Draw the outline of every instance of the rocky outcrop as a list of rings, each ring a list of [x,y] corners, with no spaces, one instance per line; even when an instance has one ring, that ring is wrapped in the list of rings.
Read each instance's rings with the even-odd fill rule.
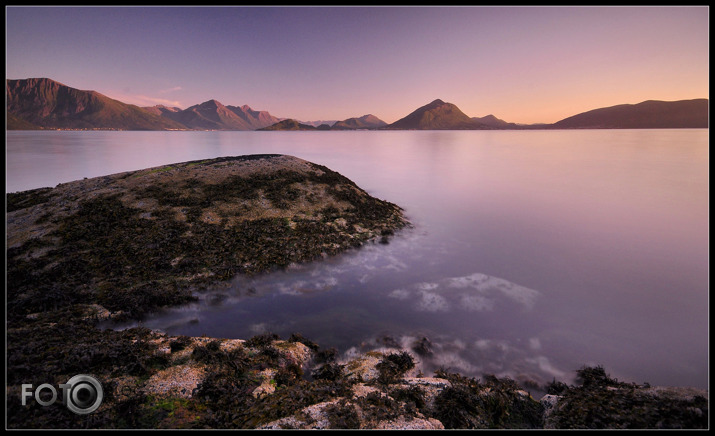
[[[101,304],[109,310],[137,316],[158,306],[189,301],[192,290],[242,274],[250,274],[312,260],[360,246],[368,241],[386,238],[408,223],[396,205],[370,196],[348,179],[322,166],[285,155],[250,155],[181,163],[66,183],[54,187],[8,194],[7,221],[8,267],[12,279],[22,271],[35,271],[8,283],[8,304],[13,315],[32,313],[67,304]]]
[[[7,363],[10,428],[75,428],[89,425],[65,408],[48,410],[21,405],[19,390],[22,384],[64,383],[68,374],[94,374],[110,394],[92,419],[93,427],[183,427],[197,418],[203,427],[232,427],[233,419],[205,412],[208,404],[242,399],[259,408],[264,397],[275,395],[275,379],[290,385],[300,379],[306,349],[303,345],[274,343],[273,338],[242,341],[215,340],[211,338],[171,338],[140,328],[117,331],[99,329],[97,323],[125,319],[139,320],[145,313],[194,300],[195,292],[242,274],[250,274],[321,258],[389,237],[408,223],[397,205],[370,196],[351,181],[328,168],[290,156],[278,155],[251,155],[186,162],[65,183],[54,187],[7,194]],[[164,415],[166,408],[178,408],[176,421]],[[256,426],[250,415],[239,426]],[[241,392],[227,393],[228,385]],[[261,411],[253,410],[249,414],[262,417]],[[194,399],[198,391],[204,400]]]

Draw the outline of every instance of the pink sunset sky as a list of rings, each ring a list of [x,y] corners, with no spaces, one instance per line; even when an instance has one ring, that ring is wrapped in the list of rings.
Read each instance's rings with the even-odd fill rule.
[[[212,99],[234,106],[248,105],[275,115],[304,121],[345,119],[370,113],[389,123],[438,98],[455,104],[470,117],[492,114],[506,121],[520,123],[551,123],[591,109],[647,100],[678,100],[709,97],[709,6],[558,7],[10,7],[6,9],[6,79],[47,77],[78,89],[93,90],[127,103],[145,106],[161,104],[183,108]]]

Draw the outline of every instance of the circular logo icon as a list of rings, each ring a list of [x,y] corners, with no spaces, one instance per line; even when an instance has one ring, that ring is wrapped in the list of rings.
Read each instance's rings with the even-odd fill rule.
[[[103,398],[103,390],[99,381],[92,376],[80,374],[71,378],[67,383],[70,387],[67,396],[67,402],[66,406],[75,413],[80,414],[87,414],[93,412],[101,405]]]

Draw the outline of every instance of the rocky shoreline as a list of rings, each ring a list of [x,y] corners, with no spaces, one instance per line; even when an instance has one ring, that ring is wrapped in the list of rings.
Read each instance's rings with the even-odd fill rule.
[[[578,373],[581,385],[571,386],[555,381],[543,389],[549,393],[538,402],[512,380],[488,376],[479,380],[440,370],[432,375],[417,371],[419,355],[400,349],[372,351],[342,362],[334,349],[325,349],[296,333],[285,340],[268,333],[244,340],[173,336],[139,327],[121,331],[98,329],[98,324],[111,320],[138,319],[158,308],[192,301],[201,290],[241,274],[252,274],[333,255],[369,243],[384,242],[409,224],[399,206],[372,197],[349,180],[328,168],[285,155],[252,155],[186,162],[90,179],[7,195],[7,428],[293,428],[432,429],[453,428],[708,428],[708,395],[705,391],[635,385],[612,380],[602,368],[581,368]],[[22,406],[21,384],[58,386],[77,374],[90,374],[102,383],[105,397],[96,412],[77,415],[61,404],[43,406],[34,401]]]

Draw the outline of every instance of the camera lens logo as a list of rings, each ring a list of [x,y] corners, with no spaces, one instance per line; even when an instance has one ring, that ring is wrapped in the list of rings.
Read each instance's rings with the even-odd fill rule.
[[[80,374],[73,377],[66,383],[58,385],[62,391],[62,397],[61,402],[65,404],[68,409],[77,414],[88,414],[96,410],[101,405],[103,398],[103,390],[99,381],[92,376]],[[57,390],[50,384],[46,383],[38,386],[34,392],[35,399],[41,406],[48,406],[55,403],[57,399]],[[22,384],[22,405],[26,405],[27,398],[33,396],[32,388],[32,384]],[[43,391],[49,391],[50,395],[50,399],[42,399],[41,395]]]
[[[76,375],[67,382],[69,386],[69,391],[66,395],[66,406],[72,411],[78,414],[87,414],[93,412],[101,405],[103,398],[103,390],[99,381],[92,377],[87,375]]]

